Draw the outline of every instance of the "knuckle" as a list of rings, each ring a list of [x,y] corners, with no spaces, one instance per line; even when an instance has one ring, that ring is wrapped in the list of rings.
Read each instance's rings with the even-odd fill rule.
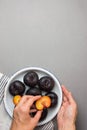
[[[22,100],[26,98],[26,95],[23,95],[22,98]]]
[[[20,109],[19,109],[21,113],[26,113],[26,111],[25,107],[20,107]]]

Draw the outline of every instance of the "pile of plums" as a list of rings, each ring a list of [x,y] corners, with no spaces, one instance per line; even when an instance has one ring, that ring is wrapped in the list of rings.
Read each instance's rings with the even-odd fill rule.
[[[39,78],[38,74],[34,71],[28,71],[23,77],[23,83],[22,81],[16,80],[11,83],[9,87],[9,91],[12,96],[21,95],[21,96],[24,95],[31,95],[35,96],[38,95],[46,96],[50,97],[51,101],[50,109],[51,108],[52,108],[56,106],[58,102],[58,97],[56,93],[51,91],[54,87],[55,83],[53,79],[49,76],[43,76]],[[40,121],[41,121],[46,118],[48,112],[48,108],[46,108],[44,107],[41,118],[40,117]],[[34,116],[35,114],[36,113],[32,113],[31,116]],[[26,85],[27,87],[29,89],[26,89]],[[44,91],[44,95],[43,94]]]

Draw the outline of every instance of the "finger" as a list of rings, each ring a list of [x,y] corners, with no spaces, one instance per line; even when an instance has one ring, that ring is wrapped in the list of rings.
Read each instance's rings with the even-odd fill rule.
[[[35,122],[36,122],[37,124],[40,119],[42,112],[43,111],[37,111],[36,115],[34,117]]]
[[[66,86],[62,85],[63,97],[63,101],[67,101],[68,99],[69,91],[64,87]]]
[[[27,100],[29,100],[29,98],[33,97],[31,96],[24,95],[24,97],[23,95],[19,103],[17,104],[20,105],[24,105],[22,104],[26,103]]]
[[[63,101],[66,102],[67,100],[66,96],[63,96]]]
[[[70,91],[69,96],[69,102],[71,103],[75,103],[75,101]]]
[[[59,111],[57,117],[58,118],[62,118],[63,116],[64,111],[64,107],[62,106]]]
[[[29,108],[29,111],[34,102],[40,98],[42,96],[31,96],[33,97],[29,98],[29,101],[28,99],[25,105],[25,106]]]
[[[65,110],[69,104],[69,100],[68,102],[64,102],[62,106],[63,106]]]
[[[62,86],[62,90],[66,97],[68,97],[66,96],[70,93],[69,92],[63,84]]]
[[[64,94],[66,98],[70,103],[74,102],[74,100],[71,94],[72,93],[68,91],[64,85],[62,85],[62,89]]]

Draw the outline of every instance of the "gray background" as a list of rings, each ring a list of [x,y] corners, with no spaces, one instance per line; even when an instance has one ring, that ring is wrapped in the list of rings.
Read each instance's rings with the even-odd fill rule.
[[[9,0],[0,0],[0,71],[10,76],[17,71],[23,68],[31,66],[36,66],[45,68],[50,71],[57,76],[62,84],[66,85],[67,87],[72,93],[78,104],[78,108],[77,129],[80,130],[87,130],[87,103],[86,99],[87,89],[87,61],[86,59],[87,51],[87,1],[85,0],[13,0],[15,1]]]

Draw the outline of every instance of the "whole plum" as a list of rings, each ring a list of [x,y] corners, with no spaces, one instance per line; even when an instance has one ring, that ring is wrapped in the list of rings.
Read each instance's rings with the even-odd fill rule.
[[[39,77],[38,79],[38,77],[37,73],[33,71],[30,71],[25,74],[23,79],[25,84],[28,86],[33,87],[36,85],[37,85]]]
[[[52,90],[54,86],[54,81],[51,77],[47,76],[43,76],[45,77],[41,77],[39,81],[39,86],[41,90],[48,92]]]
[[[26,91],[26,95],[31,95],[35,96],[38,95],[42,95],[42,93],[40,89],[35,87],[34,87],[32,88],[31,88]]]
[[[17,80],[16,80],[10,84],[9,89],[10,94],[14,96],[17,95],[22,95],[23,94],[25,90],[25,86],[21,81]]]
[[[45,96],[49,96],[51,99],[51,106],[49,107],[53,107],[57,105],[58,101],[58,97],[56,93],[54,92],[50,92],[45,94],[47,95]]]

